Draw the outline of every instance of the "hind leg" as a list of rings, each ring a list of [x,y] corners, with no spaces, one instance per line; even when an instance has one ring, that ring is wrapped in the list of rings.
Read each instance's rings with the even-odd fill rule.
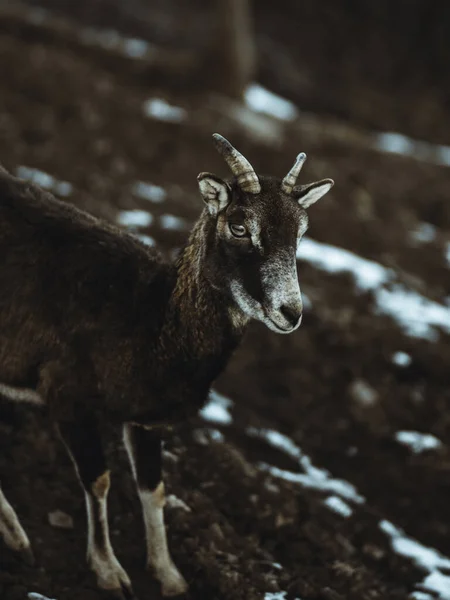
[[[107,497],[110,485],[110,476],[106,464],[99,432],[95,418],[85,416],[73,421],[58,424],[59,431],[65,445],[72,459],[81,484],[84,488],[88,521],[88,535],[87,556],[89,564],[96,575],[99,587],[110,592],[122,600],[134,598],[129,577],[120,564],[115,555],[110,542],[107,512]]]
[[[16,513],[6,498],[0,486],[0,534],[8,547],[15,552],[28,564],[32,564],[34,559],[29,540],[24,530],[21,525]]]
[[[187,590],[187,584],[183,577],[174,564],[170,555],[167,542],[163,513],[165,501],[164,485],[162,479],[161,437],[155,432],[130,424],[124,424],[124,440],[126,449],[128,453],[142,506],[147,544],[147,558],[148,566],[160,582],[163,597],[184,594]]]

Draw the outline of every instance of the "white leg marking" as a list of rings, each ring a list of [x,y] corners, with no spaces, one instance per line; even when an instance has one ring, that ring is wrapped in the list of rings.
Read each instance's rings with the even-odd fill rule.
[[[93,487],[94,496],[90,494],[86,493],[86,503],[88,523],[88,535],[87,558],[89,564],[96,575],[99,587],[106,590],[116,590],[125,587],[131,589],[131,583],[127,574],[120,564],[115,555],[110,542],[108,525],[107,508],[107,495],[109,488],[109,474],[108,472],[98,478]],[[99,546],[95,539],[100,539],[104,542]],[[100,535],[96,532],[100,528]]]
[[[184,593],[188,587],[186,582],[174,564],[170,555],[168,548],[164,522],[163,509],[165,503],[164,486],[162,481],[153,492],[146,490],[139,490],[139,494],[142,505],[146,534],[148,565],[154,572],[156,577],[161,583],[163,596],[172,596]]]
[[[22,402],[40,405],[46,405],[43,399],[38,393],[31,389],[25,388],[19,388],[0,383],[0,395],[4,396],[9,400],[17,402]]]
[[[188,586],[185,580],[173,562],[168,549],[164,520],[163,509],[165,501],[164,485],[161,481],[157,488],[153,491],[138,489],[143,511],[147,550],[147,565],[153,572],[156,578],[161,584],[162,595],[168,597],[182,594],[187,591]],[[137,481],[136,465],[134,459],[133,448],[130,437],[130,425],[125,425],[123,431],[123,438],[135,480]]]
[[[0,488],[0,533],[2,536],[6,545],[13,550],[17,552],[27,551],[30,550],[30,543],[28,538],[18,519],[17,515]]]

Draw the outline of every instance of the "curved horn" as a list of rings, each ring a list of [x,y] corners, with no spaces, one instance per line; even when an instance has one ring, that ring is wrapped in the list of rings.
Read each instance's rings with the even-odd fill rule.
[[[254,194],[257,194],[261,192],[261,187],[257,176],[253,168],[247,159],[232,146],[224,137],[216,133],[212,136],[216,147],[227,163],[233,173],[236,177],[238,185],[243,191]]]
[[[299,174],[306,159],[306,154],[302,152],[297,157],[294,165],[288,173],[284,178],[281,185],[282,190],[287,194],[291,194],[293,189],[295,185]]]

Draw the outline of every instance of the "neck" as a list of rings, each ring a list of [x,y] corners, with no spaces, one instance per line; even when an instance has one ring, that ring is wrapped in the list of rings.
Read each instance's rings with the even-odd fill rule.
[[[229,295],[220,289],[216,289],[207,276],[206,256],[208,244],[208,240],[212,235],[211,224],[205,211],[195,225],[185,246],[176,262],[176,280],[170,303],[170,310],[176,324],[179,340],[181,336],[189,346],[189,352],[198,356],[220,353],[230,346],[236,345],[243,333],[246,320]]]

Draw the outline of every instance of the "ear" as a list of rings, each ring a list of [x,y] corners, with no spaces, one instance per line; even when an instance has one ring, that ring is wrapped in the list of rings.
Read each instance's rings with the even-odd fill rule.
[[[197,177],[199,184],[200,191],[211,215],[215,216],[229,204],[230,200],[230,189],[227,183],[218,177],[210,173],[202,172]]]
[[[306,209],[316,202],[331,189],[335,182],[331,179],[325,179],[306,185],[296,186],[292,192],[301,207]]]

